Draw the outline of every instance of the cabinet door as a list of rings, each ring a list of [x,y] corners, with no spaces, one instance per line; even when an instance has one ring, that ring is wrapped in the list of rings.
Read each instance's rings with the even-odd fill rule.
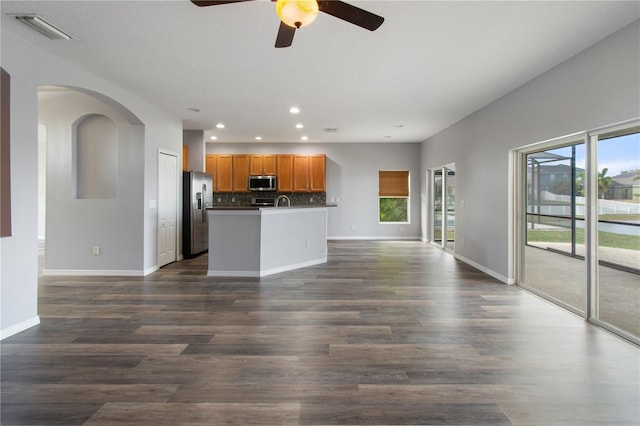
[[[182,148],[182,161],[183,171],[189,171],[188,164],[188,147],[187,145],[183,145]]]
[[[217,192],[233,192],[233,156],[229,154],[215,155],[215,168],[214,187]]]
[[[311,192],[325,192],[326,184],[326,159],[325,155],[321,154],[315,155],[309,155],[309,188]]]
[[[208,154],[206,155],[205,164],[205,172],[209,174],[215,179],[216,179],[216,155],[212,154]],[[215,190],[215,181],[214,183],[214,192]]]
[[[281,154],[276,157],[277,168],[276,172],[277,179],[278,191],[285,192],[289,192],[293,191],[293,155],[289,154]]]
[[[248,192],[248,183],[250,160],[250,156],[247,154],[242,154],[238,155],[233,155],[233,192]]]
[[[261,155],[251,155],[250,158],[250,175],[262,175],[263,173],[263,156]]]
[[[276,155],[263,155],[262,158],[262,174],[267,175],[276,175],[277,173],[276,160]]]
[[[294,167],[293,180],[293,192],[309,192],[309,156],[305,155],[295,155],[293,163]]]
[[[268,155],[250,155],[250,175],[276,175],[277,170],[276,165],[276,155],[266,154]]]

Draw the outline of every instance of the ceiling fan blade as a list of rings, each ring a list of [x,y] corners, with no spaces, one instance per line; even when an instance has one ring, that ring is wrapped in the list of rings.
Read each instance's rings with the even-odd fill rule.
[[[275,45],[276,48],[280,48],[287,47],[291,46],[295,32],[296,28],[288,26],[281,21],[276,40]]]
[[[217,0],[203,1],[191,0],[192,3],[200,7],[212,6],[231,3],[243,2],[250,1],[254,1],[252,0]]]
[[[384,21],[384,18],[362,9],[339,0],[318,0],[319,10],[323,12],[361,27],[372,31],[376,30]]]

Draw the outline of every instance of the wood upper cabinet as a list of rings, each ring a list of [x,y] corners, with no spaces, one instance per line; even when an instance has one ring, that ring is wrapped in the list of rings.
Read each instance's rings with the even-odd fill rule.
[[[187,145],[183,145],[182,148],[182,166],[183,171],[189,171],[188,164],[188,147]]]
[[[309,158],[309,190],[312,192],[325,192],[326,188],[326,156],[323,154],[317,154],[315,155],[310,155]]]
[[[276,156],[276,170],[278,191],[285,192],[293,192],[293,155],[289,154],[281,154]]]
[[[293,192],[324,192],[326,187],[326,157],[322,154],[317,154],[313,155],[294,155]]]
[[[248,180],[250,169],[250,156],[247,154],[241,154],[237,155],[233,155],[233,192],[248,192]]]
[[[309,155],[294,155],[293,162],[293,192],[309,192]]]
[[[326,188],[325,182],[326,176],[326,158],[324,154],[304,155],[282,154],[277,155],[221,154],[206,154],[206,172],[213,176],[214,192],[248,192],[248,176],[253,175],[277,175],[278,192],[325,192]]]
[[[233,192],[233,156],[229,154],[214,155],[213,154],[206,155],[205,171],[213,176],[213,180],[214,192]]]
[[[277,170],[276,163],[276,155],[267,154],[265,155],[250,155],[250,175],[276,175]]]

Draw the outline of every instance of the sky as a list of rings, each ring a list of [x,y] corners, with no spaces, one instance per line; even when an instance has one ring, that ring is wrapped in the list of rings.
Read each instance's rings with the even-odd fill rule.
[[[608,168],[606,176],[614,177],[618,175],[623,171],[636,170],[640,170],[640,133],[633,134],[607,139],[598,142],[598,171],[602,171],[603,168]],[[585,169],[585,152],[583,144],[576,147],[576,167]],[[549,150],[549,152],[566,156],[571,156],[571,147],[567,147],[557,149]]]

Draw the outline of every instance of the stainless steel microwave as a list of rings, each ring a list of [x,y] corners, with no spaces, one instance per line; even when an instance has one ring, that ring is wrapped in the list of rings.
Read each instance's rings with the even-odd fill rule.
[[[272,175],[264,176],[266,175],[257,176],[249,176],[248,181],[248,187],[250,191],[277,191],[277,180],[276,176],[270,176]]]

